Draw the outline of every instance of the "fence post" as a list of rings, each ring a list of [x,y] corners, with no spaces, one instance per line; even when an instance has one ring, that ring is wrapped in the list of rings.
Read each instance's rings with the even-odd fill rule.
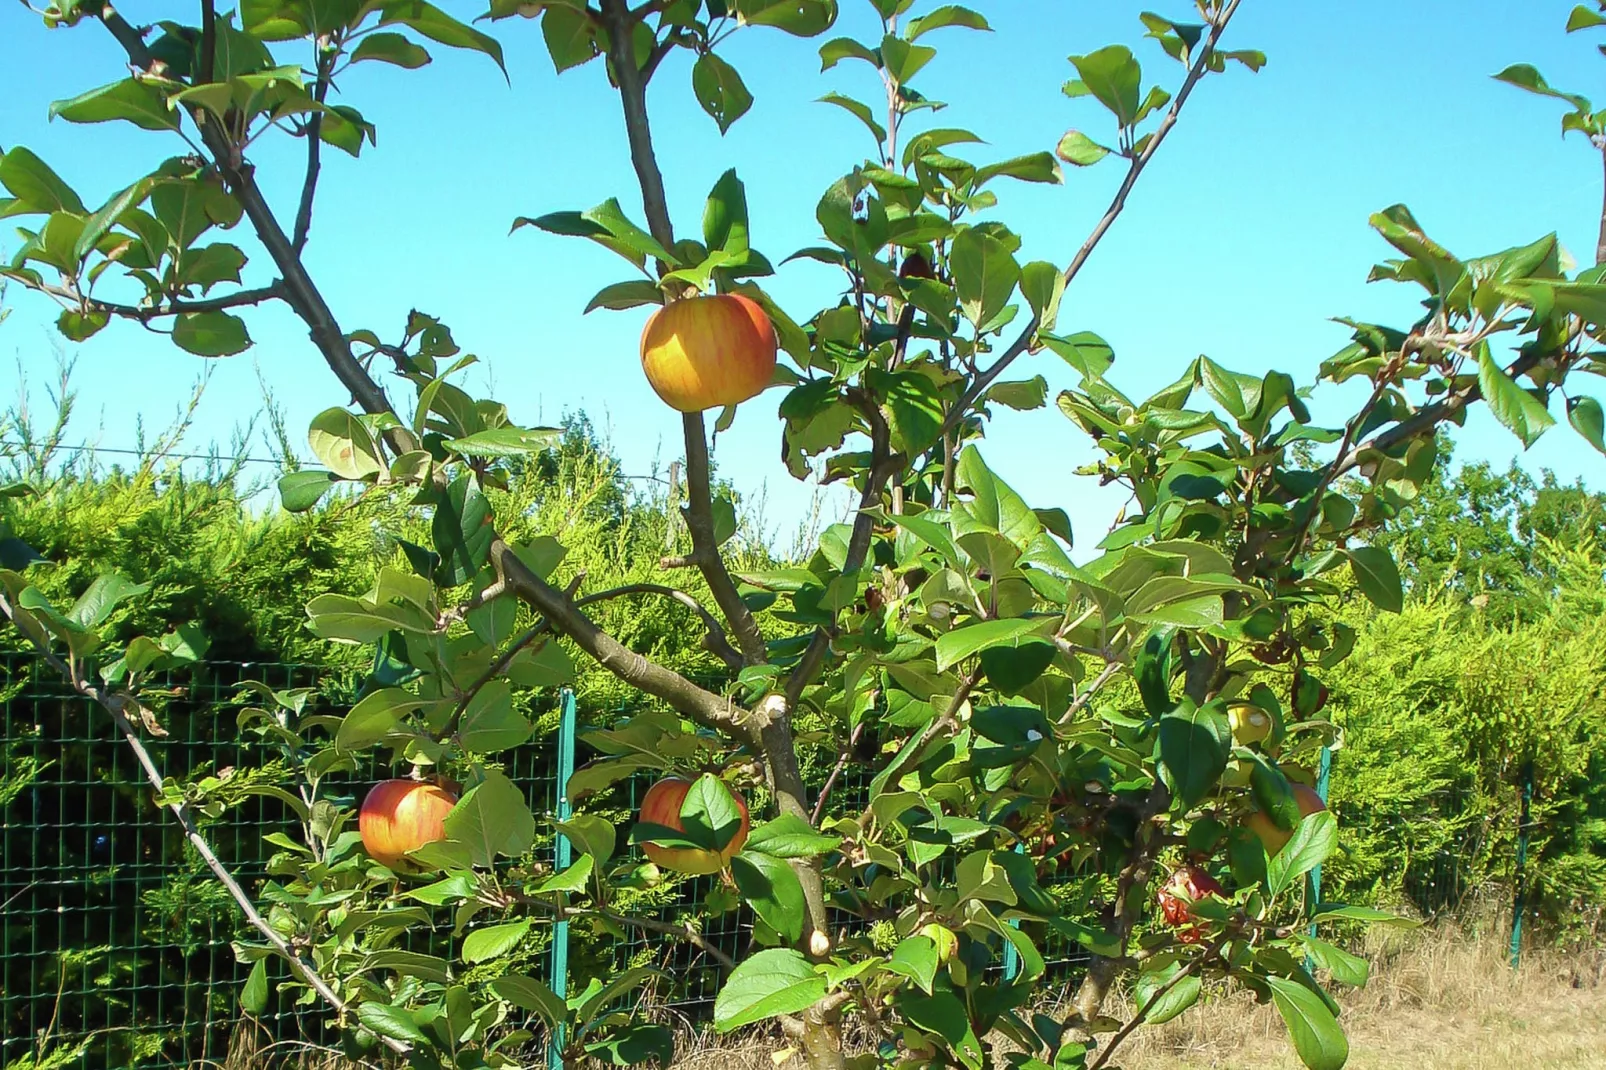
[[[1332,760],[1332,750],[1324,745],[1321,750],[1315,791],[1325,805],[1329,797]],[[1320,902],[1321,890],[1322,867],[1319,862],[1308,872],[1306,880],[1306,910],[1314,913],[1314,907]],[[1316,934],[1316,926],[1313,922],[1309,928],[1309,933],[1313,938]]]
[[[1514,885],[1514,898],[1509,953],[1509,965],[1515,969],[1520,965],[1522,918],[1525,907],[1525,877],[1534,771],[1533,763],[1530,759],[1523,767],[1518,829],[1517,834]]]
[[[574,769],[577,717],[575,696],[571,689],[565,688],[561,692],[560,721],[558,739],[555,812],[558,821],[566,821],[572,814],[566,791]],[[560,920],[554,923],[550,950],[549,983],[552,991],[561,1001],[567,998],[568,920]],[[560,1023],[554,1029],[548,1053],[548,1070],[564,1070],[562,1053],[566,1040],[564,1024]],[[571,864],[571,843],[561,832],[555,837],[554,858],[554,872],[561,872]]]
[[[1010,983],[1018,976],[1020,969],[1020,957],[1019,952],[1014,943],[1006,937],[1003,949],[1003,979],[1005,983]],[[1024,843],[1018,840],[1013,851],[1018,854],[1024,854]],[[1005,923],[1012,928],[1019,929],[1019,919],[1012,919]]]

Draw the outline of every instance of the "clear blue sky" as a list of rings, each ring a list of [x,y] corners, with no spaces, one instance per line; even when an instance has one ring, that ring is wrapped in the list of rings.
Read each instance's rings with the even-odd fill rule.
[[[1561,33],[1570,1],[1358,0],[1338,6],[1245,0],[1226,44],[1267,51],[1268,67],[1207,80],[1065,303],[1061,327],[1098,331],[1117,349],[1116,384],[1143,395],[1201,352],[1239,370],[1287,369],[1303,382],[1347,337],[1328,317],[1346,315],[1407,325],[1418,294],[1396,284],[1365,284],[1368,267],[1391,252],[1365,223],[1370,212],[1404,201],[1434,236],[1463,256],[1492,252],[1555,231],[1582,262],[1591,261],[1601,202],[1601,163],[1580,137],[1559,137],[1559,106],[1489,79],[1510,62],[1535,62],[1557,86],[1606,97],[1592,35]],[[491,384],[519,421],[548,421],[582,407],[607,429],[631,473],[679,455],[679,420],[649,392],[635,353],[645,311],[579,313],[597,288],[630,276],[629,266],[588,243],[508,227],[514,216],[588,207],[614,195],[641,218],[616,103],[599,62],[556,78],[533,21],[496,25],[506,47],[511,89],[485,57],[430,45],[437,62],[415,73],[368,63],[346,77],[346,97],[379,126],[379,144],[359,161],[328,152],[308,260],[344,326],[394,336],[411,306],[442,317],[482,360],[469,385]],[[878,88],[862,63],[819,73],[818,42],[747,29],[725,46],[757,102],[723,139],[690,94],[688,56],[669,61],[654,81],[651,106],[677,228],[695,235],[706,190],[726,167],[737,166],[752,205],[754,242],[775,261],[817,239],[814,206],[823,189],[869,151],[869,138],[851,116],[813,100],[833,88],[873,100]],[[952,102],[937,124],[971,127],[990,140],[971,155],[978,161],[1052,147],[1068,127],[1108,133],[1098,106],[1061,95],[1070,55],[1117,41],[1133,46],[1149,75],[1174,88],[1181,70],[1143,37],[1136,16],[1144,6],[1183,18],[1192,5],[1069,0],[978,2],[997,32],[944,31],[933,39],[943,52],[915,83],[927,96]],[[0,5],[0,53],[9,74],[0,106],[0,145],[30,145],[95,204],[182,144],[120,124],[97,128],[45,121],[49,102],[120,77],[121,53],[96,24],[47,33],[20,4]],[[75,351],[81,395],[80,435],[114,447],[131,443],[137,418],[158,427],[169,418],[203,363],[133,325],[116,324]],[[254,361],[302,428],[318,410],[345,400],[290,312],[280,307],[247,314],[256,348],[214,365],[215,375],[189,446],[204,447],[260,408]],[[1090,455],[1084,438],[1053,408],[1001,418],[984,449],[992,464],[1035,504],[1068,507],[1085,554],[1119,502],[1067,473]],[[1000,183],[1000,216],[1025,235],[1022,259],[1068,260],[1121,177],[1115,160],[1055,187]],[[790,524],[809,497],[780,467],[774,393],[747,404],[716,450],[722,472],[749,488],[767,484],[773,521]],[[13,286],[0,348],[42,383],[51,368],[53,306]],[[1562,424],[1522,458],[1523,465],[1606,485],[1606,461]],[[806,262],[783,267],[771,290],[798,315],[832,300],[839,283],[829,270]],[[300,179],[300,145],[282,140],[255,155],[272,201],[288,221]],[[1483,415],[1460,434],[1460,456],[1507,463],[1519,445]],[[846,0],[837,32],[868,36],[868,4]],[[1046,353],[1016,367],[1068,386],[1072,375]],[[134,22],[177,16],[187,5],[128,2]],[[263,256],[248,268],[248,282],[271,278]]]

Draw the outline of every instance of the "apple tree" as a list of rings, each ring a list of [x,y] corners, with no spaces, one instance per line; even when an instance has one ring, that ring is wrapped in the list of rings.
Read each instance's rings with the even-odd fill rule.
[[[1060,106],[1075,128],[1050,150],[993,160],[978,132],[942,126],[920,73],[989,22],[968,7],[871,0],[875,36],[834,36],[837,0],[499,0],[471,23],[420,0],[245,0],[236,12],[200,0],[194,20],[135,25],[110,6],[61,0],[40,12],[52,31],[113,37],[128,65],[51,108],[68,123],[133,123],[176,153],[148,175],[107,170],[92,201],[21,145],[0,156],[1,213],[24,224],[6,278],[59,304],[62,335],[86,343],[116,319],[137,322],[203,358],[244,352],[253,308],[282,303],[303,321],[336,403],[313,420],[308,442],[324,467],[280,482],[284,508],[310,509],[330,490],[402,497],[430,521],[431,545],[403,544],[369,591],[320,591],[306,609],[317,635],[375,649],[374,680],[339,720],[309,714],[304,693],[264,690],[240,728],[297,765],[298,783],[271,790],[295,820],[256,905],[208,849],[194,819],[232,801],[227,783],[146,772],[249,920],[247,1007],[266,1004],[268,957],[291,965],[277,998],[327,1004],[358,1050],[382,1044],[422,1066],[514,1066],[533,1037],[560,1037],[567,1059],[671,1063],[673,1034],[627,1009],[651,970],[620,970],[564,1000],[515,963],[518,947],[553,922],[690,940],[725,970],[713,1025],[773,1027],[810,1067],[1106,1067],[1133,1030],[1183,1012],[1210,982],[1242,987],[1276,1006],[1308,1067],[1342,1067],[1348,1051],[1329,986],[1364,984],[1366,964],[1309,927],[1387,919],[1352,905],[1305,901],[1303,876],[1335,847],[1336,821],[1307,790],[1317,752],[1334,741],[1321,674],[1345,658],[1355,637],[1328,609],[1351,592],[1395,610],[1404,596],[1395,563],[1367,535],[1408,505],[1437,463],[1435,431],[1481,401],[1526,444],[1547,430],[1558,398],[1581,436],[1602,449],[1601,406],[1572,384],[1603,372],[1604,269],[1572,270],[1554,236],[1471,259],[1448,251],[1400,204],[1370,220],[1394,252],[1371,276],[1423,289],[1421,317],[1399,326],[1347,321],[1354,338],[1303,385],[1282,371],[1236,371],[1202,356],[1144,398],[1115,387],[1110,346],[1070,320],[1065,298],[1197,91],[1259,70],[1267,57],[1228,40],[1239,0],[1141,16],[1143,58],[1121,43],[1074,53]],[[513,237],[557,256],[575,238],[600,243],[623,261],[591,303],[613,315],[717,295],[744,296],[772,326],[780,361],[744,419],[776,418],[788,468],[855,488],[853,521],[825,529],[807,558],[754,572],[730,567],[728,506],[712,495],[706,412],[685,411],[685,542],[656,583],[598,591],[564,570],[562,542],[526,532],[498,495],[552,436],[452,381],[468,363],[447,324],[421,312],[375,325],[342,321],[305,259],[324,152],[361,156],[376,134],[362,97],[365,63],[390,63],[430,80],[431,51],[462,48],[501,65],[503,41],[544,49],[558,70],[602,66],[626,122],[627,152],[638,188],[598,191],[595,206],[534,204]],[[678,49],[692,53],[690,92],[722,131],[743,118],[753,97],[719,46],[737,31],[819,38],[823,67],[841,72],[842,175],[810,206],[820,239],[805,250],[767,250],[735,169],[713,184],[696,228],[675,224],[658,162],[646,90]],[[514,696],[565,680],[576,658],[590,660],[651,700],[647,711],[589,737],[602,756],[575,777],[574,864],[554,873],[530,852],[542,826],[501,765],[533,733]],[[25,554],[2,573],[5,612],[84,693],[104,704],[142,758],[139,685],[152,669],[195,653],[180,635],[109,648],[97,631],[109,606],[140,588],[113,575],[61,610],[28,585]],[[1065,512],[1027,503],[985,457],[985,432],[996,413],[1052,409],[1087,433],[1098,460],[1066,473],[1130,492],[1116,525],[1076,564]],[[441,834],[392,870],[370,857],[328,778],[375,750],[393,767],[461,788]],[[737,961],[702,938],[697,913],[672,921],[621,909],[624,891],[666,877],[629,849],[644,842],[724,864],[714,909],[750,907],[757,950]],[[1021,233],[1005,219],[1012,183],[1058,184],[1095,165],[1124,172],[1107,212],[1066,262],[1020,261]],[[705,686],[632,650],[586,613],[606,599],[674,598],[727,672],[724,686]],[[589,795],[645,771],[689,778],[677,824],[618,825],[586,808]],[[306,156],[296,204],[271,205],[252,162],[260,139],[297,138]],[[808,307],[782,308],[764,285],[795,256],[831,265],[838,281]],[[1061,1013],[1046,1013],[1043,944],[1072,943],[1090,962]],[[398,949],[402,936],[448,918],[464,933],[456,962]],[[1355,379],[1368,389],[1347,419],[1317,420],[1331,388]],[[864,799],[833,794],[854,754],[874,771]],[[1052,399],[1033,361],[1069,364],[1079,384]],[[821,784],[802,774],[809,747],[842,757]],[[739,795],[752,802],[752,832],[736,847]],[[1579,128],[1600,140],[1587,102],[1569,96]],[[1116,988],[1132,992],[1135,1013],[1111,1015]],[[1547,93],[1542,77],[1512,69],[1505,79]]]

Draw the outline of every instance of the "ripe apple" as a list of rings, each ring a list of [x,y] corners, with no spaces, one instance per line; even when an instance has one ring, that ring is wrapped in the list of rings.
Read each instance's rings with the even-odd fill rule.
[[[407,779],[391,779],[376,784],[365,797],[359,813],[359,830],[364,847],[370,857],[391,869],[401,871],[412,866],[405,857],[408,851],[445,838],[444,820],[457,802],[457,795],[438,784]]]
[[[1272,730],[1273,724],[1270,716],[1257,706],[1247,703],[1235,703],[1229,707],[1228,713],[1232,736],[1239,745],[1247,746],[1262,741],[1268,737]]]
[[[1249,814],[1245,820],[1245,826],[1255,833],[1263,843],[1269,856],[1276,856],[1293,835],[1292,830],[1283,830],[1266,814],[1257,810]],[[1294,781],[1291,787],[1302,817],[1327,809],[1317,792],[1309,786]]]
[[[649,383],[664,402],[683,413],[740,403],[754,396],[769,385],[774,371],[777,345],[774,327],[762,306],[741,294],[696,297],[675,301],[656,311],[647,322],[641,341],[641,361]]]
[[[748,837],[750,826],[748,809],[740,794],[731,793],[741,814],[740,824],[735,834],[721,851],[684,847],[670,847],[644,842],[641,847],[648,858],[662,867],[688,875],[704,875],[720,872],[741,849]],[[683,778],[672,776],[658,781],[647,792],[642,801],[639,816],[641,822],[684,832],[680,811],[693,783]]]

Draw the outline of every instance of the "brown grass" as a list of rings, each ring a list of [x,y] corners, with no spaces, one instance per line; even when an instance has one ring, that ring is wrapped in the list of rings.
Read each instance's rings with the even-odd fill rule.
[[[1520,969],[1511,971],[1497,928],[1486,936],[1445,927],[1390,935],[1384,929],[1367,950],[1373,976],[1365,990],[1339,994],[1351,1046],[1350,1070],[1606,1070],[1606,953],[1528,952]],[[1172,1022],[1136,1032],[1114,1060],[1125,1070],[1299,1070],[1300,1066],[1276,1012],[1242,993],[1211,996]],[[774,1060],[785,1044],[773,1038],[720,1039],[688,1033],[680,1038],[676,1070],[803,1070],[797,1057]],[[248,1059],[230,1060],[230,1070],[283,1064]],[[339,1060],[303,1062],[327,1070],[343,1065]],[[1130,1014],[1131,1003],[1123,1000],[1111,1013]]]

